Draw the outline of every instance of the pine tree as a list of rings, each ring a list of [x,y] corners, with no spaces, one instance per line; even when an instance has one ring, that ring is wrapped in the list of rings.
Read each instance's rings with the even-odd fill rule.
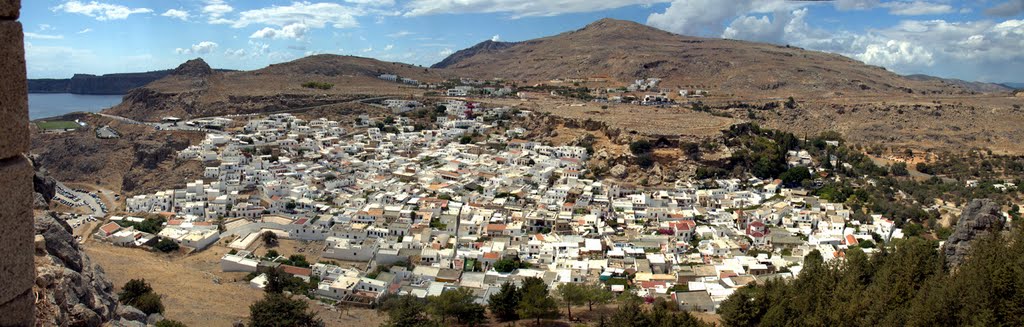
[[[521,293],[520,289],[510,282],[508,281],[501,285],[499,292],[492,294],[489,299],[488,305],[491,312],[500,321],[512,321],[520,319],[515,309],[517,308],[521,298]]]
[[[520,317],[528,319],[535,319],[537,324],[540,324],[541,319],[548,319],[558,317],[558,304],[550,294],[547,285],[541,278],[529,277],[524,280],[522,290],[522,296],[517,308],[517,312]]]

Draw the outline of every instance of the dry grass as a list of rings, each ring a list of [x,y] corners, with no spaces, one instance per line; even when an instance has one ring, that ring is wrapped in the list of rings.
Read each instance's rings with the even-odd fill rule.
[[[243,320],[249,315],[248,306],[263,296],[262,291],[250,287],[244,279],[245,273],[220,273],[219,258],[228,250],[219,246],[187,256],[159,254],[138,249],[118,247],[97,242],[90,242],[84,245],[85,251],[93,261],[103,267],[107,275],[118,291],[128,280],[142,278],[152,285],[155,291],[163,296],[163,302],[166,308],[165,316],[169,319],[179,320],[191,326],[230,326],[235,320]],[[215,277],[221,279],[219,284],[214,282]]]

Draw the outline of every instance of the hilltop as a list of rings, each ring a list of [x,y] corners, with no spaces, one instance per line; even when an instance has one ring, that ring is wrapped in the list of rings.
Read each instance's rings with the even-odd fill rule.
[[[675,34],[630,21],[602,19],[581,29],[543,38],[514,43],[497,44],[487,41],[471,48],[457,52],[436,65],[452,70],[455,74],[491,78],[499,78],[536,83],[558,78],[584,78],[604,76],[623,84],[641,78],[662,78],[664,87],[709,89],[719,94],[753,95],[812,94],[819,96],[832,96],[874,94],[958,94],[972,92],[957,86],[934,81],[911,80],[877,66],[871,66],[843,56],[791,47],[734,40],[701,38]]]
[[[140,120],[157,120],[164,116],[191,117],[262,112],[338,103],[360,98],[386,95],[405,96],[423,93],[414,86],[377,79],[380,74],[389,73],[424,81],[437,81],[443,78],[433,70],[402,63],[386,62],[368,58],[321,54],[269,66],[258,70],[224,72],[210,69],[209,65],[201,59],[193,59],[181,65],[165,77],[129,92],[122,103],[105,112]],[[303,87],[308,82],[323,83],[333,85],[327,89]]]

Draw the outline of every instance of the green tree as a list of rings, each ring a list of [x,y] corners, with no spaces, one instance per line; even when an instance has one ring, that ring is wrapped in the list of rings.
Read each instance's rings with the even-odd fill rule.
[[[162,252],[168,253],[175,251],[179,249],[179,245],[174,241],[168,238],[161,237],[154,246],[154,248]]]
[[[277,246],[279,242],[276,233],[269,231],[264,231],[260,236],[265,246],[269,247],[273,247]]]
[[[798,166],[789,169],[781,175],[780,174],[780,179],[788,186],[793,186],[800,185],[803,181],[811,179],[811,174],[807,167]]]
[[[610,291],[601,283],[593,283],[584,285],[586,300],[588,306],[588,310],[592,311],[594,303],[601,305],[609,303],[614,299],[614,294]]]
[[[575,305],[580,305],[584,304],[587,298],[586,290],[582,285],[574,283],[562,283],[555,289],[560,298],[562,303],[566,306],[568,318],[571,322],[572,318],[571,307]]]
[[[449,318],[455,318],[460,324],[476,325],[482,322],[486,319],[484,306],[474,303],[475,297],[472,291],[467,288],[459,288],[452,290],[446,291],[439,295],[428,298],[427,310],[433,315],[440,318],[442,325],[446,324]]]
[[[118,293],[119,301],[124,304],[131,304],[138,298],[145,294],[153,292],[152,287],[143,279],[131,279],[123,286],[121,292]]]
[[[308,306],[307,302],[301,299],[293,299],[280,293],[265,293],[264,298],[250,305],[250,313],[249,326],[254,327],[313,326],[324,326],[323,322],[317,318],[314,312],[308,310]]]
[[[540,324],[541,319],[549,319],[558,317],[558,304],[549,292],[548,287],[542,279],[534,277],[529,277],[523,280],[522,292],[522,296],[517,308],[517,312],[520,317],[527,319],[535,319],[537,324]]]
[[[629,148],[632,154],[637,155],[645,154],[646,153],[650,153],[653,149],[654,145],[650,141],[646,140],[641,140],[630,143]]]
[[[130,305],[138,309],[148,315],[155,313],[163,313],[165,309],[162,303],[161,296],[153,292],[150,292],[143,294],[134,300]]]
[[[424,326],[429,321],[425,314],[426,308],[426,301],[409,294],[399,296],[395,295],[389,296],[382,300],[382,303],[379,309],[387,314],[388,318],[384,325],[392,327],[413,327]]]
[[[500,290],[489,297],[488,306],[492,314],[500,321],[513,321],[519,319],[516,309],[521,299],[521,294],[519,288],[514,284],[509,281],[507,281],[501,285]]]
[[[642,307],[643,301],[642,299],[631,293],[625,293],[618,299],[618,307],[611,319],[611,325],[616,327],[637,326],[650,326],[653,324],[649,320]]]

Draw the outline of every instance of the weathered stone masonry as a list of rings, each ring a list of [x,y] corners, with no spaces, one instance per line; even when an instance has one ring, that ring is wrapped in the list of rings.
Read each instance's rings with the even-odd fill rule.
[[[32,326],[34,321],[32,285],[35,279],[33,249],[34,234],[32,205],[32,166],[26,156],[29,146],[26,69],[22,25],[18,20],[21,0],[0,0],[0,326]]]

